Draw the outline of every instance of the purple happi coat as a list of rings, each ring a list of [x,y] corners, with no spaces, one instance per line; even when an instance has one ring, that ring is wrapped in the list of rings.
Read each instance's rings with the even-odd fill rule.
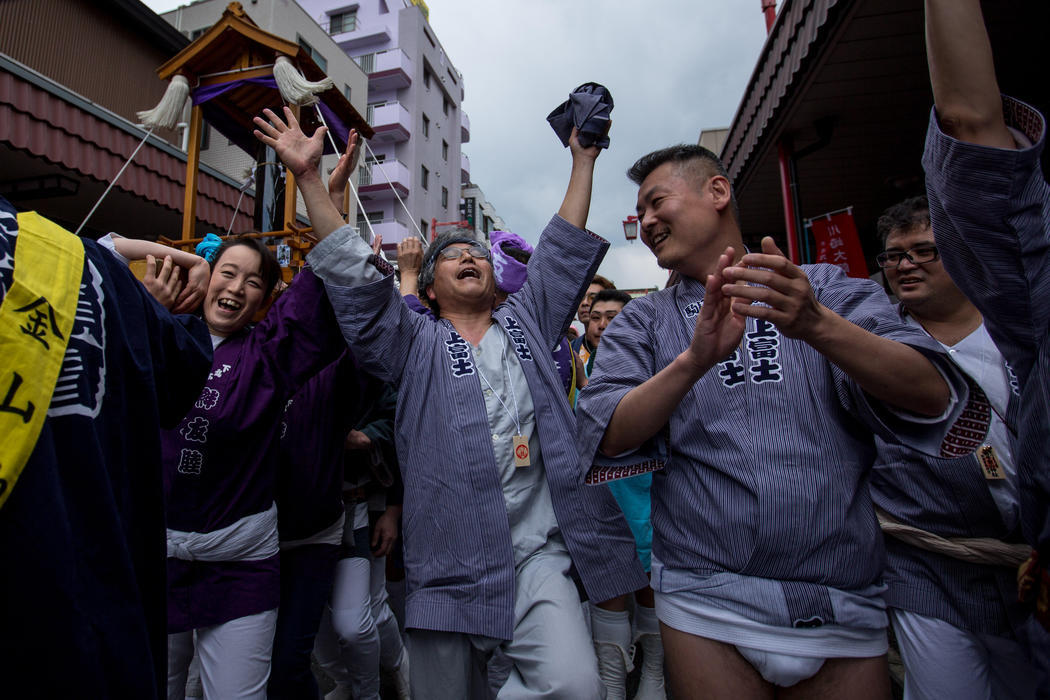
[[[211,374],[195,405],[176,428],[163,433],[163,466],[168,529],[192,532],[208,532],[223,528],[242,518],[268,510],[273,503],[279,454],[278,442],[285,403],[301,385],[338,357],[345,347],[321,282],[308,270],[300,274],[259,324],[228,338],[215,348]],[[279,597],[278,556],[259,560],[207,562],[168,558],[168,633],[209,626],[278,607]]]

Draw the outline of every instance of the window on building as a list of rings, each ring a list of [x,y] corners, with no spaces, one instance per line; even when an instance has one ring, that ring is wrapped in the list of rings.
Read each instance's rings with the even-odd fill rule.
[[[200,136],[200,151],[207,150],[210,146],[210,139],[211,127],[206,123],[202,122],[202,126]]]
[[[192,42],[207,32],[210,27],[206,27],[194,30],[193,30],[187,35]]]
[[[321,70],[327,72],[327,60],[302,37],[297,35],[298,44],[307,52]]]
[[[350,10],[330,15],[329,34],[334,35],[342,33],[355,31],[357,27],[356,22],[356,10]]]
[[[386,159],[386,154],[376,154],[367,156],[365,160],[366,164],[383,163]]]
[[[430,89],[431,83],[431,74],[429,70],[425,69],[424,68],[423,77],[424,86],[426,89]]]
[[[436,44],[434,38],[431,36],[429,31],[424,27],[424,34],[426,38],[432,47],[436,48]]]
[[[421,187],[425,190],[427,190],[429,185],[429,171],[425,166],[421,166]]]
[[[364,54],[353,59],[359,65],[363,72],[367,74],[375,72],[375,59],[376,53],[372,53]]]
[[[420,229],[422,233],[426,236],[430,227],[428,223],[425,219],[421,219],[420,223],[421,227]]]
[[[343,93],[345,97],[348,101],[351,101],[351,88],[348,84],[344,84]]]
[[[424,113],[422,116],[422,130],[424,138],[428,138],[430,133],[430,120]]]
[[[447,141],[442,140],[442,156],[443,160],[447,162],[448,158],[449,146]]]
[[[453,72],[451,68],[447,68],[447,72],[449,76],[454,84],[458,84],[458,81],[455,74]]]
[[[445,116],[448,116],[450,111],[450,102],[446,96],[443,100],[443,112]]]
[[[448,189],[445,187],[441,187],[441,206],[446,209],[448,205]]]

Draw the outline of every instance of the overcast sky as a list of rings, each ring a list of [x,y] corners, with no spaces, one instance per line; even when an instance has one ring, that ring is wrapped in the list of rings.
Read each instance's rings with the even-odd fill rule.
[[[650,0],[644,3],[601,0],[428,0],[429,20],[452,63],[464,75],[465,99],[462,105],[471,122],[471,140],[462,147],[470,159],[472,180],[479,185],[509,228],[533,242],[562,201],[570,167],[570,157],[546,122],[546,117],[579,83],[598,82],[609,88],[615,100],[610,148],[598,158],[589,227],[614,244],[599,271],[622,288],[661,286],[667,277],[641,242],[626,243],[621,221],[634,212],[636,189],[623,174],[639,155],[678,142],[696,143],[702,129],[729,126],[766,37],[759,0]],[[187,3],[169,0],[145,0],[155,11],[162,12]]]

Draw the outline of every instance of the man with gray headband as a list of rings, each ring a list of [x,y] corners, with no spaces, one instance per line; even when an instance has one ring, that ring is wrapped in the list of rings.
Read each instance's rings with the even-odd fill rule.
[[[584,148],[572,138],[572,170],[565,199],[540,239],[523,288],[493,309],[496,287],[488,249],[471,238],[452,235],[431,246],[424,261],[421,290],[438,318],[437,323],[407,308],[393,284],[393,272],[340,218],[315,174],[324,132],[307,139],[294,123],[276,125],[278,154],[297,178],[315,230],[332,235],[314,253],[316,274],[326,281],[329,296],[348,341],[364,368],[399,388],[396,441],[405,487],[404,524],[408,596],[406,606],[413,695],[419,700],[485,695],[484,663],[499,646],[514,666],[499,696],[597,698],[603,694],[595,656],[569,569],[574,565],[591,599],[604,600],[641,588],[647,582],[622,515],[607,489],[588,489],[579,482],[573,418],[549,350],[560,340],[609,244],[585,229],[597,148]],[[344,245],[355,249],[352,265],[326,266],[327,257]]]

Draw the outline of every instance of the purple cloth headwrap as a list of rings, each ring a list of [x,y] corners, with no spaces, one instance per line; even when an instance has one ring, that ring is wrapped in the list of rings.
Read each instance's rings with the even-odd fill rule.
[[[511,232],[501,231],[493,231],[490,236],[491,246],[491,256],[496,285],[498,289],[508,294],[513,294],[520,290],[526,279],[527,266],[509,255],[503,249],[504,245],[522,250],[531,255],[534,251],[533,247],[521,237]]]

